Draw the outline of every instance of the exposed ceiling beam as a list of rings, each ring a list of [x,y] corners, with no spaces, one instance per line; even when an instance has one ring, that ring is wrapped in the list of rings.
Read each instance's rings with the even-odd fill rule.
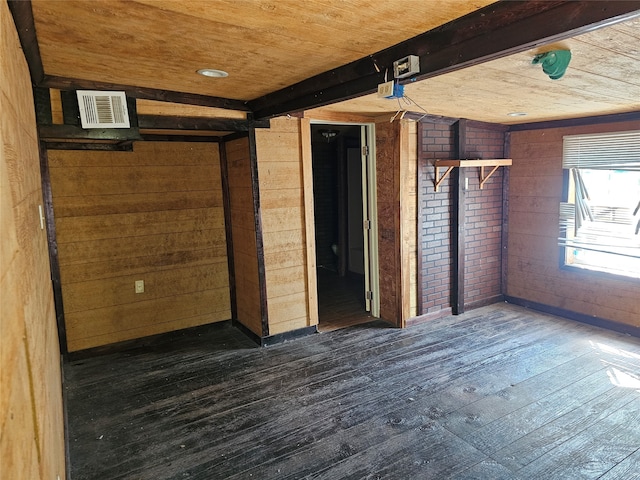
[[[31,0],[8,0],[8,4],[14,20],[21,44],[30,72],[32,83],[35,87],[45,87],[63,90],[76,90],[80,89],[93,90],[126,91],[127,96],[134,98],[195,105],[242,111],[249,111],[246,102],[239,100],[189,93],[94,81],[83,79],[68,78],[48,75],[45,72],[38,44],[32,7]]]
[[[420,73],[409,79],[404,79],[399,83],[407,83],[440,75],[531,49],[538,46],[558,41],[640,16],[640,1],[634,0],[623,1],[605,0],[581,1],[560,1],[532,0],[528,1],[501,1],[483,8],[396,45],[338,68],[320,74],[293,85],[248,102],[256,118],[266,118],[322,106],[376,92],[378,84],[384,82],[386,71],[389,79],[393,78],[393,62],[408,55],[418,55],[420,59]]]
[[[640,127],[640,111],[634,111],[616,114],[610,114],[586,117],[536,122],[518,124],[509,126],[509,131],[518,131],[557,128],[573,127],[597,124],[615,123],[622,122],[637,122]]]
[[[39,86],[64,90],[94,90],[117,91],[124,91],[128,97],[132,98],[195,105],[242,111],[249,111],[248,107],[244,101],[232,99],[189,93],[126,85],[102,82],[45,75],[44,79],[40,82]]]
[[[138,125],[140,129],[157,129],[195,131],[217,131],[240,132],[248,132],[250,127],[259,128],[268,128],[270,123],[269,120],[255,121],[249,120],[223,119],[199,117],[185,117],[152,115],[138,115]]]
[[[16,0],[8,0],[8,6],[13,17],[23,51],[27,62],[31,77],[32,83],[36,87],[44,78],[44,71],[36,35],[31,0],[20,1]]]
[[[142,140],[138,128],[120,129],[84,129],[78,126],[72,125],[38,125],[38,131],[40,138],[46,141],[67,140],[93,140],[116,141]]]

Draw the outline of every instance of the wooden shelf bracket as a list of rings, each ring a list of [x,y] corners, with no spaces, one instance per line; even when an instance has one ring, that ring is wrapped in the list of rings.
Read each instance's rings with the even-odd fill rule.
[[[501,166],[508,166],[512,165],[512,159],[479,159],[477,160],[436,160],[434,164],[435,168],[434,188],[436,192],[441,184],[447,177],[455,167],[463,168],[464,167],[480,167],[480,189],[483,189],[485,184],[488,180],[497,170]],[[443,167],[448,167],[441,178],[439,169]],[[485,176],[485,167],[492,167],[490,171]]]

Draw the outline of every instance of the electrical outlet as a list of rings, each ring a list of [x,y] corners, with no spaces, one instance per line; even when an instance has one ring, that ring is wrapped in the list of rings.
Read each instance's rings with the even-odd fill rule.
[[[136,280],[135,283],[135,293],[137,294],[144,293],[144,280]]]
[[[385,98],[392,98],[394,93],[394,82],[393,80],[378,85],[378,97]]]

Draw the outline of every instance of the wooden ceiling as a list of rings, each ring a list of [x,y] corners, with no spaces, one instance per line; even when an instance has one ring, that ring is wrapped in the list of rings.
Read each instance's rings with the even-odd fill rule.
[[[278,92],[286,96],[287,88],[318,75],[342,85],[343,66],[352,63],[351,75],[362,67],[362,59],[494,3],[489,0],[398,0],[390,1],[354,0],[126,0],[66,1],[35,0],[31,2],[41,66],[45,78],[63,79],[72,85],[99,82],[232,100],[237,108]],[[368,95],[317,109],[318,117],[338,112],[372,116],[392,114],[402,107],[412,111],[507,124],[636,111],[640,109],[640,22],[637,18],[562,41],[559,46],[572,49],[573,58],[564,79],[552,81],[530,62],[534,54],[552,47],[537,44],[533,49],[406,85],[406,93],[415,103],[411,105]],[[199,68],[217,68],[229,72],[228,78],[212,79],[195,74]],[[162,105],[142,102],[142,109],[164,114]],[[527,117],[507,117],[507,112],[526,111]],[[238,112],[226,114],[216,110],[212,115],[238,118]],[[183,112],[180,107],[172,106],[168,114]],[[640,12],[640,1],[627,2]]]

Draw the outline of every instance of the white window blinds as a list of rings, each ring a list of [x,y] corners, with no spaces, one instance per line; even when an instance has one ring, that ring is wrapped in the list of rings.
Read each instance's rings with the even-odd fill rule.
[[[567,169],[572,168],[606,169],[640,170],[640,130],[601,134],[564,136],[563,168]]]

